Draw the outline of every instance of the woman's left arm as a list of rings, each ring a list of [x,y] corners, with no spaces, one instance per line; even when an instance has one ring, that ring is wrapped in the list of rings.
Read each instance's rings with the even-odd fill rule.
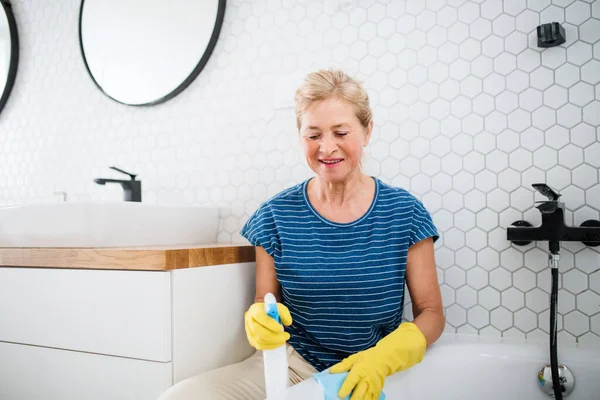
[[[414,319],[412,322],[417,326],[426,338],[427,346],[431,345],[440,337],[444,330],[445,326],[445,320],[441,295],[435,261],[433,238],[427,238],[412,245],[408,251],[405,280],[411,297]]]
[[[415,318],[413,322],[404,322],[394,331],[383,338],[373,347],[351,355],[329,369],[330,373],[339,373],[350,371],[343,383],[338,393],[339,397],[344,398],[352,393],[351,400],[367,398],[379,398],[386,377],[392,374],[409,368],[421,361],[427,346],[436,341],[444,330],[445,322],[434,257],[433,239],[429,238],[420,241],[409,247],[406,268],[406,281],[411,297]]]

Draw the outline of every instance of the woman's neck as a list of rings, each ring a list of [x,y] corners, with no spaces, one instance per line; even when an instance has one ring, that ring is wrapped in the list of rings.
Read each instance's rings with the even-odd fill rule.
[[[316,198],[320,203],[335,206],[343,206],[359,198],[367,184],[367,180],[369,177],[361,172],[350,175],[346,180],[337,182],[328,182],[317,176],[314,180],[313,192]]]

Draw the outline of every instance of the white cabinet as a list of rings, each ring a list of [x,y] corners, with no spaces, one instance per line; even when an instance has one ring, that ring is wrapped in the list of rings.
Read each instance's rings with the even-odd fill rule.
[[[0,342],[0,400],[83,400],[117,400],[156,399],[171,383],[171,363],[156,362],[49,348]]]
[[[222,366],[237,362],[251,355],[254,351],[248,344],[244,328],[244,313],[253,302],[255,295],[255,262],[176,270],[172,272],[173,347],[174,379],[175,383],[194,375]]]
[[[170,276],[168,272],[55,269],[37,268],[0,268],[0,341],[20,343],[125,357],[166,362],[171,360],[171,305]]]
[[[243,313],[254,299],[255,270],[253,262],[184,269],[164,272],[34,268],[0,268],[0,400],[99,399],[125,399],[154,400],[171,385],[190,376],[244,359],[253,352],[245,339]]]

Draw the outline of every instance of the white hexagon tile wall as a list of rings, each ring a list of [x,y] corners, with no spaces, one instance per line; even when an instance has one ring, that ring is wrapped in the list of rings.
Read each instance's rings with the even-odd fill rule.
[[[94,185],[91,179],[107,175],[110,164],[134,171],[144,182],[144,201],[157,203],[218,204],[223,210],[219,241],[243,242],[237,232],[253,210],[270,196],[310,175],[297,146],[292,101],[295,87],[305,73],[322,67],[340,67],[364,81],[372,98],[376,130],[364,164],[367,172],[409,190],[425,202],[442,234],[436,253],[449,331],[547,339],[550,277],[544,247],[513,247],[506,241],[505,228],[517,219],[540,222],[531,183],[544,181],[563,194],[569,224],[600,218],[600,1],[547,0],[337,1],[229,0],[222,33],[209,64],[188,89],[170,101],[156,107],[136,108],[120,105],[101,94],[88,77],[80,56],[77,36],[78,0],[41,2],[13,1],[19,27],[22,53],[15,88],[0,118],[0,203],[52,202],[54,191],[67,191],[69,201],[121,199],[121,189]],[[561,259],[560,340],[600,344],[600,251],[577,244],[565,244]],[[562,23],[568,40],[560,47],[544,49],[536,47],[536,25],[553,21]]]

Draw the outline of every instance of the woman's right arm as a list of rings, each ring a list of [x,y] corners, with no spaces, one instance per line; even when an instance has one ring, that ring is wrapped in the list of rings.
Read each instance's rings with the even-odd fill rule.
[[[256,289],[254,302],[264,302],[264,296],[270,292],[275,296],[278,302],[282,302],[281,287],[276,276],[274,262],[273,258],[260,246],[255,246],[256,256]]]
[[[278,303],[277,306],[281,322],[284,326],[288,326],[292,324],[292,318],[289,311],[286,306],[281,303],[281,288],[276,277],[273,258],[261,247],[257,245],[256,250],[256,292],[254,302],[245,314],[245,328],[250,345],[259,350],[268,350],[276,348],[284,344],[290,339],[290,334],[284,331],[278,321],[272,318],[265,312],[264,301],[264,296],[270,292],[276,297]]]

